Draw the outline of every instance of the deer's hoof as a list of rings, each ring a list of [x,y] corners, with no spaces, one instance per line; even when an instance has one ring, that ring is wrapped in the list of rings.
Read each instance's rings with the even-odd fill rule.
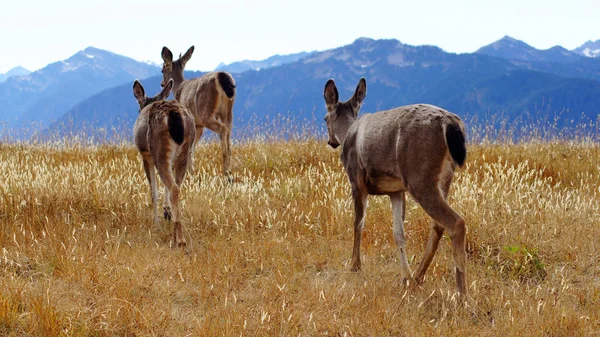
[[[166,207],[164,207],[163,211],[163,215],[165,220],[170,221],[172,220],[172,215],[170,209]]]
[[[424,276],[418,276],[413,279],[415,283],[415,284],[420,285],[422,285],[424,282]]]
[[[170,247],[175,248],[185,248],[187,245],[186,240],[183,238],[178,239],[175,237],[173,237],[172,246]]]

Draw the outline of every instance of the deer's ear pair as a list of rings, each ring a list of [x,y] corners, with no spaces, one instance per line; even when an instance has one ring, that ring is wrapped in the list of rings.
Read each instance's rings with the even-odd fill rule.
[[[180,57],[178,61],[181,63],[182,70],[184,68],[186,64],[191,58],[194,51],[194,46],[191,46],[182,57],[180,53]],[[163,60],[165,64],[171,64],[173,61],[173,55],[171,51],[166,47],[163,47],[161,54]]]
[[[142,108],[146,102],[146,98],[145,91],[140,81],[136,79],[133,84],[133,93],[135,97]],[[170,94],[174,83],[172,77],[165,86],[161,91],[161,92],[151,99],[151,103],[158,100],[163,100],[167,98]]]
[[[329,79],[325,86],[324,93],[324,97],[327,107],[332,106],[338,103],[339,99],[339,96],[337,88],[333,79]],[[354,94],[350,100],[355,104],[359,104],[363,101],[366,96],[366,78],[361,78],[358,84]]]

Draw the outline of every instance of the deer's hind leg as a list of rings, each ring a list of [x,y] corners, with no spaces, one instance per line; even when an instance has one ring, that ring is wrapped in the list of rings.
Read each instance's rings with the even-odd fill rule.
[[[233,122],[233,100],[228,100],[226,103],[226,110],[223,121],[226,127],[226,132],[221,140],[222,144],[222,148],[227,148],[223,150],[223,169],[226,175],[230,178],[231,152],[231,137]]]
[[[183,145],[179,148],[178,153],[173,164],[174,171],[175,175],[175,181],[177,185],[181,187],[188,168],[191,161],[192,152],[193,150],[191,144],[188,143]]]
[[[445,199],[451,180],[451,176],[450,179],[441,179],[437,182],[431,179],[423,180],[418,184],[412,186],[418,186],[418,188],[409,189],[414,198],[434,221],[428,245],[422,261],[415,274],[415,280],[421,281],[435,254],[441,237],[445,229],[447,231],[452,243],[453,256],[455,261],[457,290],[463,295],[467,295],[467,269],[466,238],[466,225],[464,219],[449,206]]]
[[[444,227],[439,224],[435,221],[432,221],[432,226],[429,239],[425,253],[421,262],[415,273],[414,279],[418,284],[423,283],[424,276],[433,259],[434,256],[438,248],[440,239],[443,235],[444,231]]]
[[[216,118],[218,111],[217,109],[212,115],[206,122],[206,126],[211,130],[218,134],[220,138],[222,151],[222,166],[224,176],[229,176],[230,156],[231,156],[230,149],[230,130],[232,122],[227,116],[225,116],[223,122]]]
[[[422,283],[426,271],[430,265],[438,248],[439,242],[444,232],[444,226],[433,219],[431,225],[432,226],[429,240],[423,259],[415,274],[415,281],[418,283]],[[438,186],[439,187],[443,197],[446,201],[453,177],[453,170],[446,170],[441,176]]]
[[[156,174],[153,160],[149,152],[146,151],[141,153],[143,164],[144,170],[149,184],[151,201],[153,213],[153,223],[158,225],[158,217],[157,208],[158,198],[156,178]]]
[[[188,163],[188,168],[190,172],[194,172],[193,155],[195,148],[199,142],[202,136],[204,131],[204,127],[196,125],[195,128],[195,135],[194,140],[191,146],[189,158]]]
[[[168,195],[169,201],[171,205],[172,218],[174,225],[173,237],[174,243],[178,246],[186,246],[185,238],[183,237],[181,221],[180,220],[180,210],[179,205],[180,187],[176,183],[172,173],[170,166],[163,166],[158,168],[159,175],[165,186],[165,190],[169,192]]]
[[[165,145],[156,151],[156,167],[159,175],[165,187],[165,201],[168,201],[171,207],[171,213],[174,224],[173,238],[174,244],[181,247],[186,245],[186,242],[182,232],[182,227],[180,219],[180,210],[179,206],[180,188],[173,175],[171,164],[171,149],[169,145]]]

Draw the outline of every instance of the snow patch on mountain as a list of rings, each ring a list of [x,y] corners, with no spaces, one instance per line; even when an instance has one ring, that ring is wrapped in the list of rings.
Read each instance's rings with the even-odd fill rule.
[[[583,55],[584,55],[588,57],[600,57],[600,49],[594,49],[586,48],[582,51]]]
[[[600,57],[600,40],[593,41],[589,40],[580,46],[574,49],[573,52],[577,53],[584,56],[593,58]]]
[[[63,73],[77,70],[79,67],[79,65],[78,64],[74,64],[67,62],[63,61],[59,61],[62,63],[62,67],[61,72],[63,72]]]

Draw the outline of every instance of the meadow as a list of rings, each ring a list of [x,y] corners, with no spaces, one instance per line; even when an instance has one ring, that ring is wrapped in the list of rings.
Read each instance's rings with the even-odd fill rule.
[[[469,301],[463,303],[455,293],[454,266],[449,239],[445,236],[422,285],[405,287],[399,280],[399,261],[392,233],[392,215],[388,196],[370,197],[362,245],[363,267],[357,274],[349,271],[353,234],[353,210],[348,181],[337,152],[327,148],[324,139],[250,140],[234,143],[232,164],[233,184],[220,176],[220,148],[215,142],[202,142],[195,150],[193,171],[187,175],[182,190],[184,231],[188,244],[186,249],[170,248],[172,224],[162,220],[158,226],[152,224],[149,191],[138,154],[130,143],[112,145],[0,143],[0,336],[312,336],[319,335],[334,336],[600,336],[600,142],[590,139],[538,141],[534,138],[521,142],[502,141],[469,143],[466,167],[456,173],[448,202],[465,217],[468,227]],[[409,196],[407,207],[407,249],[412,270],[416,268],[426,247],[431,220]]]

